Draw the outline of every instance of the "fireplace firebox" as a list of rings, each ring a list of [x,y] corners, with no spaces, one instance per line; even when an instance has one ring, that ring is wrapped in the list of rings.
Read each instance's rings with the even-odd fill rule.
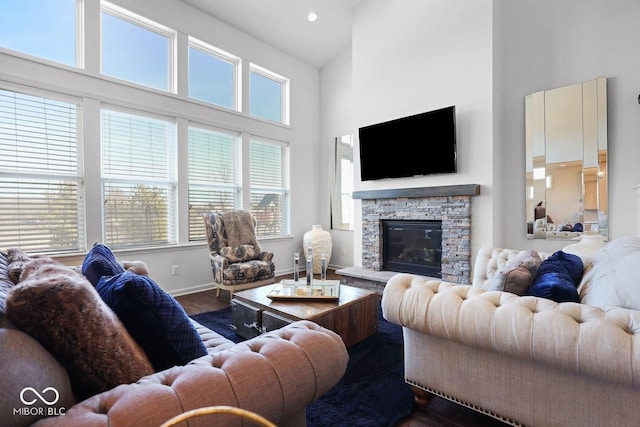
[[[382,220],[382,233],[382,270],[412,273],[438,278],[442,277],[441,263],[442,259],[442,221],[436,220]]]

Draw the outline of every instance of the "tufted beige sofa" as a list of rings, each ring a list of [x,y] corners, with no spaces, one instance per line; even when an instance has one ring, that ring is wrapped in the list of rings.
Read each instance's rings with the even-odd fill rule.
[[[441,396],[514,425],[551,426],[638,426],[640,422],[640,311],[618,306],[596,306],[583,303],[556,303],[550,300],[528,296],[521,297],[507,292],[482,290],[482,285],[520,251],[486,247],[480,250],[475,264],[472,285],[459,285],[408,274],[399,274],[391,278],[385,288],[382,301],[383,314],[389,321],[403,326],[405,353],[405,381],[414,387],[418,403],[425,404],[431,395]],[[592,257],[582,257],[586,267],[579,289],[581,301],[600,297],[603,287],[596,286],[598,281],[610,281],[605,288],[630,276],[628,269],[640,270],[634,257],[640,256],[640,238],[622,249],[635,252],[627,258],[615,252],[599,255],[608,248],[601,249]],[[540,254],[543,259],[550,254]]]

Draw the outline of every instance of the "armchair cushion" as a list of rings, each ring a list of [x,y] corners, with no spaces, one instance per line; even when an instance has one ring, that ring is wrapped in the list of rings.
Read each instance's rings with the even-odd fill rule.
[[[178,365],[183,365],[196,358],[206,354],[206,349],[199,335],[182,307],[176,300],[157,285],[151,278],[128,271],[112,277],[103,277],[96,286],[97,291],[104,300],[118,316],[131,335],[144,350],[157,371]]]
[[[230,246],[222,247],[220,252],[229,262],[233,263],[242,262],[246,262],[254,259],[258,259],[259,254],[260,255],[259,251],[256,251],[253,245],[237,245],[235,246]]]

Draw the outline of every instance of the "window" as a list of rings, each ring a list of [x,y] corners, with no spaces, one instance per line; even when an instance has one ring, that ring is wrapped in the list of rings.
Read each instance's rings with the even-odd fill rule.
[[[257,219],[257,230],[259,236],[271,236],[289,234],[289,202],[290,198],[288,172],[288,148],[285,144],[273,141],[258,139],[252,139],[250,143],[250,209]]]
[[[84,250],[84,207],[82,167],[79,158],[79,144],[77,132],[78,104],[8,91],[0,89],[0,191],[0,240],[5,248],[15,246],[29,252],[72,252]]]
[[[289,84],[288,80],[265,69],[252,64],[250,70],[250,114],[253,116],[284,124],[288,124],[289,120],[288,113],[288,90]]]
[[[158,246],[176,244],[176,144],[175,123],[165,120],[102,109],[102,133],[101,138],[104,230],[103,235],[105,244],[115,248],[147,246]]]
[[[175,62],[174,58],[175,32],[167,28],[103,1],[101,20],[102,29],[101,72],[106,75],[161,90],[175,92],[174,72]]]
[[[0,46],[49,60],[72,66],[81,63],[80,58],[76,59],[76,52],[81,52],[79,40],[81,36],[77,24],[80,0],[2,0],[0,4]]]
[[[188,229],[189,241],[204,240],[206,237],[202,214],[206,212],[220,212],[240,208],[242,204],[239,170],[239,135],[221,131],[194,127],[190,127],[188,132],[189,224]]]
[[[238,81],[239,59],[190,37],[189,50],[189,64],[188,87],[189,97],[195,99],[231,109],[238,110],[237,93]]]

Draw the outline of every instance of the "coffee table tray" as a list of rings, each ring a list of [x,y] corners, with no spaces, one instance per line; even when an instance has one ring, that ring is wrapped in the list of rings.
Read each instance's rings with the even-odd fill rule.
[[[313,280],[311,286],[307,286],[306,281],[284,280],[274,286],[267,296],[269,298],[273,300],[318,300],[331,301],[339,299],[340,289],[340,280]]]

